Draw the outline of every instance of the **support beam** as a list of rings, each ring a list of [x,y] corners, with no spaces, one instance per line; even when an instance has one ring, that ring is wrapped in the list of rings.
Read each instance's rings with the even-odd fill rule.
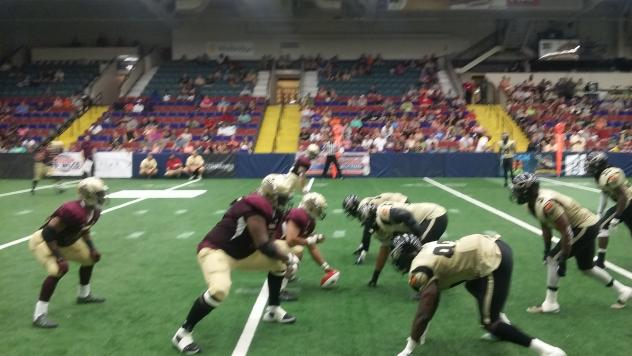
[[[143,5],[162,22],[169,27],[172,27],[174,22],[174,18],[173,14],[167,11],[166,6],[167,1],[161,0],[138,0]]]

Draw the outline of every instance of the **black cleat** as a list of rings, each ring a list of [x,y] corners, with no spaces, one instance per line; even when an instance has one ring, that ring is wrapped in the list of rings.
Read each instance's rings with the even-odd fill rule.
[[[58,327],[58,323],[55,322],[49,319],[48,318],[47,314],[43,314],[39,316],[33,322],[32,324],[34,327],[48,329],[54,328]]]
[[[90,294],[88,296],[84,297],[77,297],[77,304],[94,304],[101,303],[105,302],[105,298],[95,297],[94,295]]]
[[[286,290],[282,290],[284,291],[281,291],[279,297],[281,301],[288,302],[294,301],[298,300],[298,296],[296,294]]]

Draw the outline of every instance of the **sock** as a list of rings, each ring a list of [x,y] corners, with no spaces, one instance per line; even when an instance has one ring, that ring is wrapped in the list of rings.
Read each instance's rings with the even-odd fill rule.
[[[88,284],[84,285],[80,284],[78,290],[78,297],[84,298],[89,296],[91,292],[90,284]]]
[[[557,294],[558,294],[557,288],[553,289],[550,287],[549,287],[546,292],[545,303],[550,304],[558,304],[557,298]]]
[[[189,312],[185,321],[182,326],[186,331],[191,332],[197,323],[203,319],[207,315],[221,303],[211,296],[209,291],[206,291],[204,294],[195,300]]]
[[[554,347],[555,346],[553,346],[542,341],[536,338],[532,339],[530,344],[528,347],[533,350],[540,354],[541,354]]]
[[[48,276],[43,282],[41,288],[39,299],[41,301],[45,302],[49,302],[60,278],[51,276]]]
[[[605,261],[606,251],[606,249],[604,248],[599,248],[598,251],[598,260],[603,261]]]
[[[606,286],[611,287],[618,293],[619,294],[620,294],[624,292],[626,288],[627,287],[618,281],[613,279],[611,282],[612,283]]]
[[[557,269],[558,267],[557,262],[553,261],[553,258],[547,258],[547,287],[557,289],[559,282],[560,278],[558,274],[557,273]]]
[[[279,297],[281,288],[283,281],[283,276],[277,276],[269,272],[267,280],[268,282],[269,295],[268,306],[280,306],[280,299]]]
[[[48,312],[48,304],[50,303],[43,301],[39,300],[36,304],[34,313],[33,318],[34,321],[41,315],[49,313]]]
[[[286,279],[285,276],[282,281],[281,287],[280,289],[281,291],[285,290],[289,281],[287,277]]]
[[[595,267],[591,268],[591,269],[581,271],[585,274],[608,286],[614,281],[613,277],[606,271],[603,269]]]
[[[32,190],[36,190],[35,189],[38,183],[37,181],[33,180],[32,183]]]
[[[93,266],[81,266],[79,270],[79,277],[80,285],[89,285],[93,268]]]
[[[487,330],[492,334],[502,340],[514,343],[525,347],[529,347],[533,339],[514,326],[507,324],[503,322],[496,322],[493,327],[491,327]]]

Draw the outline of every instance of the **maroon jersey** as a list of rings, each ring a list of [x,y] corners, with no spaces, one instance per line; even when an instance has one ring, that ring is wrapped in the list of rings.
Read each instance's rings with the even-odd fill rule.
[[[227,254],[236,259],[243,259],[254,253],[257,249],[251,236],[247,228],[246,220],[251,216],[258,215],[264,217],[268,226],[273,220],[274,210],[271,204],[261,195],[257,193],[253,193],[236,201],[227,211],[222,218],[204,238],[198,246],[198,253],[202,248],[223,249]]]
[[[315,220],[303,209],[297,208],[293,208],[286,214],[281,225],[277,226],[277,230],[275,232],[275,239],[284,239],[286,232],[287,226],[287,222],[292,221],[298,226],[300,230],[299,237],[306,237],[312,234],[315,228]]]
[[[52,218],[57,217],[62,221],[65,226],[63,230],[57,235],[57,244],[62,247],[70,246],[75,242],[98,221],[101,213],[100,209],[96,208],[89,208],[80,200],[65,202],[50,216],[42,228],[47,225]]]
[[[290,173],[299,174],[298,172],[299,168],[303,167],[305,171],[307,171],[311,165],[311,161],[308,156],[304,155],[303,155],[299,157],[298,157],[293,165],[290,170]]]

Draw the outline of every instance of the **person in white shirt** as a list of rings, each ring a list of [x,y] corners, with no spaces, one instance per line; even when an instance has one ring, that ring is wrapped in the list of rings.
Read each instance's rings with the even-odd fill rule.
[[[489,137],[485,135],[481,135],[481,136],[478,141],[476,147],[475,152],[486,152],[488,148],[487,146],[489,141]]]
[[[158,164],[156,160],[154,159],[152,154],[148,154],[146,158],[141,161],[140,167],[139,174],[144,177],[150,178],[154,176],[158,173]]]
[[[391,122],[387,122],[381,129],[381,131],[380,131],[382,136],[387,139],[393,134],[394,130],[392,125]]]
[[[386,146],[387,141],[384,137],[380,135],[375,138],[374,137],[373,144],[378,152],[382,152],[383,151],[385,146]]]
[[[467,152],[472,151],[474,141],[470,135],[463,135],[459,140],[458,142],[459,146],[459,151],[463,152]]]
[[[236,126],[234,125],[226,125],[222,124],[220,127],[219,129],[218,127],[217,134],[219,136],[228,136],[228,137],[232,136],[236,134]]]
[[[330,167],[332,163],[333,163],[337,171],[338,178],[342,179],[343,175],[342,170],[338,162],[336,155],[340,150],[339,146],[330,138],[323,146],[321,151],[326,155],[325,165],[323,170],[322,177],[326,177],[328,173]],[[334,178],[333,173],[331,178]]]
[[[583,152],[585,151],[586,143],[586,139],[585,139],[583,134],[583,130],[580,130],[572,135],[570,138],[571,151],[574,152]]]
[[[134,106],[133,105],[132,112],[136,113],[140,113],[143,112],[144,108],[144,106],[140,100],[139,101],[138,100]]]

